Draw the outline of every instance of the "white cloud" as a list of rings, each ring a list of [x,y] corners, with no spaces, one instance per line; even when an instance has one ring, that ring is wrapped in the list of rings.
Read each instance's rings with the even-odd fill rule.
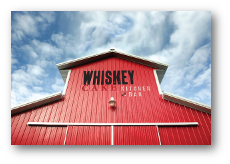
[[[53,67],[56,65],[56,61],[59,60],[62,54],[62,49],[58,48],[51,44],[50,43],[42,42],[38,40],[35,39],[31,41],[30,45],[27,45],[27,44],[20,47],[20,48],[23,52],[24,59],[25,59],[29,62],[27,63],[32,63],[43,68],[48,66]]]
[[[39,13],[42,18],[41,17],[41,22],[45,22],[45,20],[49,23],[53,23],[55,20],[55,13],[53,12],[48,11],[50,12],[44,11],[43,12],[39,12]]]
[[[32,87],[33,90],[37,92],[42,91],[44,89],[42,87],[38,87],[34,86],[36,87]]]
[[[45,42],[41,42],[38,40],[34,39],[31,43],[31,44],[36,52],[38,55],[39,53],[39,57],[42,58],[46,59],[50,59],[54,60],[55,59],[59,59],[62,52],[62,50],[58,48],[51,44]]]
[[[211,65],[208,67],[210,68],[200,74],[199,75],[198,77],[193,80],[194,86],[200,86],[206,84],[208,84],[209,87],[211,87]]]
[[[11,52],[11,66],[15,65],[15,64],[19,63],[17,59],[15,59],[15,57]]]
[[[169,25],[167,23],[170,16],[170,12],[79,12],[75,13],[66,12],[67,17],[77,25],[73,25],[72,35],[60,33],[51,35],[52,40],[56,43],[58,47],[62,49],[65,55],[78,57],[90,54],[90,53],[94,54],[98,52],[102,52],[111,48],[119,49],[125,52],[133,53],[137,55],[143,56],[147,56],[162,50],[169,39],[169,37],[166,37],[171,29],[168,29]]]
[[[35,58],[39,57],[38,56],[36,52],[34,52],[34,50],[31,46],[27,45],[22,46],[21,48],[24,52],[25,53],[30,57]]]
[[[38,66],[34,65],[27,65],[27,70],[25,67],[14,71],[11,76],[12,76],[12,84],[19,83],[17,84],[28,85],[40,85],[44,82],[43,81],[38,79],[46,76],[48,76],[47,75],[43,69]],[[13,87],[15,86],[13,85],[12,85]]]
[[[12,35],[12,39],[15,40],[21,40],[25,35],[29,35],[34,36],[38,35],[38,32],[36,26],[36,22],[32,17],[31,15],[27,14],[20,14],[16,13],[14,16],[14,22],[12,22],[12,28],[14,31],[14,33]]]
[[[56,78],[55,83],[51,86],[54,91],[58,92],[59,91],[63,91],[64,87],[64,84],[63,79],[59,78]]]
[[[35,15],[33,12],[25,12],[21,13],[16,13],[13,15],[12,28],[12,35],[11,37],[13,41],[15,41],[22,40],[24,37],[28,36],[33,37],[31,38],[37,37],[40,35],[40,31],[44,31],[47,27],[48,26],[55,20],[55,16],[54,12],[39,12],[39,15]]]
[[[35,65],[39,66],[40,67],[44,68],[49,66],[50,67],[55,67],[56,69],[56,64],[58,64],[54,61],[56,60],[49,60],[49,61],[45,59],[38,59],[35,61]]]
[[[201,101],[207,99],[211,99],[211,91],[208,89],[202,89],[196,94],[195,95],[195,96],[190,98],[190,99],[194,99],[196,101]]]
[[[149,57],[150,59],[158,61],[169,64],[169,66],[166,73],[161,86],[163,90],[184,96],[188,93],[184,92],[186,88],[195,86],[191,83],[198,73],[202,72],[207,70],[208,60],[211,55],[211,45],[209,44],[204,45],[204,42],[211,39],[211,12],[173,12],[170,16],[170,20],[175,26],[175,30],[171,36],[169,42],[170,46],[166,46],[163,50],[158,52],[154,54]]]
[[[41,67],[34,65],[27,65],[27,73],[31,75],[31,76],[35,76],[39,77],[46,76],[45,72]]]
[[[53,33],[50,39],[44,40],[33,39],[30,44],[22,47],[24,51],[30,58],[32,62],[41,68],[49,66],[55,66],[57,62],[103,52],[107,51],[111,48],[115,48],[116,50],[144,57],[161,62],[170,64],[161,85],[162,89],[169,92],[183,96],[188,94],[187,89],[199,87],[206,87],[211,85],[211,68],[208,67],[210,63],[211,49],[210,41],[211,37],[211,12],[75,12],[65,12],[65,22],[69,22],[67,27],[68,31]],[[19,14],[18,18],[15,17],[12,26],[12,38],[21,39],[26,36],[36,37],[36,33],[43,31],[51,23],[55,21],[55,13],[43,12],[36,15],[26,12],[23,14]],[[56,91],[63,90],[64,85],[61,83],[61,79],[55,79],[55,83],[50,87]],[[34,19],[23,26],[19,24],[23,15]],[[34,35],[27,29],[28,27],[34,28]],[[33,72],[27,72],[26,68],[22,69],[27,74],[32,74]],[[39,83],[40,79],[38,71],[36,76]],[[39,88],[33,88],[34,91],[39,92]],[[33,82],[32,85],[39,85]],[[14,25],[19,25],[18,29]]]
[[[194,80],[195,75],[199,72],[203,70],[207,69],[207,65],[206,67],[209,58],[211,54],[211,48],[210,44],[208,44],[201,47],[202,48],[197,49],[191,58],[189,62],[189,66],[185,66],[187,67],[185,68],[187,72],[186,76],[186,80],[191,81],[193,78]]]
[[[47,75],[43,69],[38,66],[32,65],[28,65],[25,67],[21,67],[21,69],[16,70],[12,73],[11,78],[12,76],[11,87],[11,104],[12,106],[16,105],[29,101],[42,97],[49,94],[45,92],[40,92],[41,85],[43,84],[43,78]],[[33,91],[32,89],[33,87]]]

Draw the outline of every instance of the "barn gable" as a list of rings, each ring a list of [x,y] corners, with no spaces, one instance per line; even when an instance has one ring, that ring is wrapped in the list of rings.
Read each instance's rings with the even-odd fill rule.
[[[57,65],[65,83],[65,88],[60,99],[51,101],[48,104],[38,107],[43,104],[39,101],[33,102],[30,111],[28,105],[21,105],[20,114],[16,113],[17,108],[13,109],[15,115],[12,118],[12,144],[27,144],[36,143],[35,138],[41,144],[55,144],[59,143],[72,144],[82,144],[94,142],[96,144],[111,144],[110,139],[115,144],[127,144],[123,139],[133,135],[133,139],[136,138],[134,131],[141,131],[146,142],[142,144],[211,144],[211,118],[209,114],[212,110],[207,106],[202,106],[202,104],[187,100],[165,92],[161,95],[160,87],[159,85],[168,66],[168,65],[121,53],[114,50],[108,52],[58,64]],[[74,139],[71,137],[80,135],[81,137],[92,133],[93,139],[88,138],[88,141]],[[35,122],[44,123],[48,123],[46,126],[50,123],[58,127],[49,127],[43,128]],[[108,102],[113,96],[116,102],[115,107],[111,107]],[[193,126],[188,128],[172,127],[164,127],[167,125],[172,125]],[[149,126],[140,128],[144,122]],[[103,136],[101,139],[95,140],[99,136]],[[116,125],[116,123],[120,123],[125,126]],[[27,111],[23,113],[23,106]],[[107,126],[114,126],[113,130]],[[160,135],[163,141],[158,140]],[[76,125],[86,125],[84,126],[73,126]],[[58,140],[56,134],[60,136]],[[134,127],[130,129],[131,124]],[[172,138],[168,138],[171,134]],[[183,134],[183,138],[179,137]],[[150,138],[146,140],[150,135]]]
[[[153,70],[159,94],[162,94],[161,88],[160,89],[160,84],[163,78],[168,66],[167,64],[162,63],[150,60],[133,55],[128,54],[116,51],[113,48],[109,51],[77,59],[72,60],[57,64],[57,66],[65,84],[64,91],[63,89],[62,95],[65,95],[71,71],[72,68],[100,60],[109,58],[114,57],[127,60],[154,68]],[[163,92],[163,95],[162,95],[163,99],[167,100],[199,110],[204,112],[211,113],[211,107],[207,105],[190,100],[172,94],[167,92]],[[60,100],[62,97],[60,92],[59,92],[40,99],[29,102],[13,107],[11,113],[12,115],[26,110],[31,109],[37,106],[46,104],[50,102]]]

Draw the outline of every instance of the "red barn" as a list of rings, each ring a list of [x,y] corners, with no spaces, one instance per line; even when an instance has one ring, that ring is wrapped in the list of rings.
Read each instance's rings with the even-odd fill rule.
[[[63,92],[56,93],[38,100],[19,105],[11,109],[11,144],[14,145],[211,145],[211,107],[194,101],[165,92],[161,92],[160,84],[169,65],[149,60],[136,56],[115,51],[116,50],[112,49],[110,51],[94,55],[57,64],[59,70],[65,83],[65,87]]]

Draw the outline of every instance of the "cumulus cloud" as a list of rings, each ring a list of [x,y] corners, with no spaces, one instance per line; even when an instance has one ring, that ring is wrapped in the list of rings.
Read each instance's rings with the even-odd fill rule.
[[[59,31],[52,31],[45,40],[40,39],[38,36],[49,27],[51,23],[55,23],[55,13],[51,12],[39,12],[35,14],[31,12],[25,12],[15,13],[13,17],[12,28],[12,41],[21,40],[26,37],[30,36],[30,42],[22,45],[19,49],[30,59],[31,63],[39,67],[44,69],[49,66],[54,66],[58,63],[77,58],[107,51],[111,48],[115,48],[116,50],[144,57],[150,59],[169,64],[167,71],[161,85],[163,90],[189,98],[190,97],[195,98],[188,93],[198,92],[200,96],[195,96],[196,100],[203,101],[210,98],[205,93],[210,90],[211,82],[211,13],[199,11],[195,12],[152,12],[147,11],[143,12],[65,12],[60,16],[58,25]],[[56,78],[51,87],[55,91],[63,90],[64,85],[61,79]],[[29,88],[31,92],[39,93],[43,90],[33,82],[34,88]],[[26,70],[27,64],[25,69],[19,68],[17,69],[23,71],[27,74],[31,74]],[[39,82],[40,75],[36,75],[37,78]],[[11,62],[16,63],[17,58]],[[24,90],[28,89],[26,84]]]
[[[211,55],[211,47],[210,43],[204,44],[208,40],[210,40],[211,36],[211,16],[210,12],[173,12],[170,16],[170,20],[174,26],[175,30],[170,36],[169,45],[162,50],[154,54],[149,56],[150,59],[162,62],[169,64],[169,66],[166,74],[161,85],[163,90],[177,94],[181,96],[186,96],[188,93],[184,91],[190,87],[194,87],[194,84],[192,83],[192,79],[196,78],[197,74],[208,69],[208,65],[209,59]]]
[[[31,44],[36,52],[39,54],[40,58],[42,57],[43,58],[52,59],[56,59],[60,58],[60,54],[62,53],[62,49],[60,49],[49,43],[44,42],[40,42],[40,41],[35,39],[31,42],[33,43]]]
[[[11,53],[11,66],[12,66],[18,63],[18,60],[14,58],[16,57]]]
[[[24,45],[19,48],[23,52],[22,54],[24,59],[28,62],[28,61],[36,65],[44,68],[45,67],[54,67],[57,62],[61,57],[63,50],[59,48],[58,48],[51,44],[46,42],[42,42],[38,40],[34,39],[28,44]]]
[[[212,45],[208,44],[206,45],[205,45],[201,47],[196,50],[191,58],[190,58],[189,62],[189,66],[186,67],[186,71],[189,73],[186,75],[186,79],[189,81],[191,81],[198,72],[202,70],[207,69],[207,63],[209,58],[211,54],[211,46]]]
[[[36,86],[32,87],[33,90],[37,92],[42,91],[44,89],[41,87],[37,87]]]
[[[40,98],[46,95],[48,95],[48,93],[44,92],[39,92],[42,90],[39,90],[41,85],[43,84],[42,78],[46,77],[47,75],[43,69],[38,66],[34,65],[27,65],[26,67],[22,67],[19,69],[14,71],[11,76],[12,77],[11,86],[11,105],[17,105],[24,102],[30,101],[35,99]]]
[[[50,23],[54,22],[55,19],[54,12],[40,12],[38,13],[40,14],[36,15],[32,12],[25,12],[21,13],[16,12],[12,12],[13,16],[13,19],[11,29],[12,31],[11,38],[14,42],[15,41],[21,40],[27,36],[32,37],[32,38],[37,37],[40,35],[40,31],[44,31],[50,24]]]
[[[25,45],[20,48],[22,49],[24,53],[33,58],[37,58],[39,56],[37,54],[32,47],[28,45]]]
[[[59,48],[63,49],[64,55],[76,57],[87,55],[91,53],[97,53],[102,52],[111,48],[115,48],[125,52],[127,52],[142,56],[149,57],[147,56],[160,51],[166,46],[169,41],[169,36],[173,31],[173,25],[170,20],[171,12],[78,12],[74,13],[70,12],[66,12],[65,14],[67,18],[76,23],[72,23],[72,35],[71,30],[66,34],[61,33],[53,34],[51,38]]]
[[[33,18],[32,16],[25,14],[17,14],[17,12],[14,16],[14,19],[15,21],[12,26],[13,31],[14,31],[12,35],[12,39],[15,40],[22,40],[22,39],[25,35],[36,36],[38,34],[36,26],[36,22]]]
[[[196,101],[200,101],[204,100],[211,99],[211,93],[209,89],[202,89],[196,94],[195,95],[195,96],[189,98],[195,100]]]
[[[208,84],[209,87],[211,87],[211,66],[210,64],[209,69],[206,70],[200,74],[199,75],[198,77],[193,80],[194,86],[200,86],[206,84]]]
[[[64,85],[63,79],[59,78],[56,78],[55,81],[55,83],[51,86],[52,88],[55,92],[62,91],[63,91]]]

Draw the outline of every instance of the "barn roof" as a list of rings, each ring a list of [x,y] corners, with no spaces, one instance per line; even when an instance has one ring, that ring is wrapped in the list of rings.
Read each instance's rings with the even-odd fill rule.
[[[160,84],[168,67],[168,64],[166,64],[151,60],[137,56],[121,52],[115,51],[115,49],[110,49],[110,50],[105,52],[88,56],[72,60],[64,62],[57,64],[57,66],[59,70],[64,82],[66,82],[66,78],[68,73],[68,69],[79,66],[85,64],[97,61],[98,60],[105,59],[111,57],[115,57],[138,63],[141,64],[158,69],[157,72],[158,77]]]
[[[54,102],[62,99],[62,93],[61,91],[56,93],[55,93],[39,99],[31,101],[15,106],[11,108],[11,115],[12,115],[23,112],[27,110],[29,110],[40,106]]]
[[[105,59],[111,57],[115,57],[123,59],[141,64],[151,67],[156,68],[157,77],[156,80],[158,79],[158,80],[160,84],[168,67],[168,65],[163,63],[158,62],[147,59],[133,55],[128,54],[116,51],[114,49],[110,49],[109,51],[98,54],[96,54],[72,60],[57,64],[57,66],[62,76],[64,82],[66,83],[69,70],[69,69],[82,65],[93,62],[98,60]],[[43,98],[25,103],[19,105],[12,108],[11,109],[11,115],[12,115],[43,105],[47,104],[52,102],[61,100],[64,93],[60,92],[57,93],[53,94],[52,94]],[[166,100],[186,106],[197,110],[211,114],[211,107],[207,105],[194,101],[163,91],[162,98]],[[65,93],[65,88],[64,91]]]

